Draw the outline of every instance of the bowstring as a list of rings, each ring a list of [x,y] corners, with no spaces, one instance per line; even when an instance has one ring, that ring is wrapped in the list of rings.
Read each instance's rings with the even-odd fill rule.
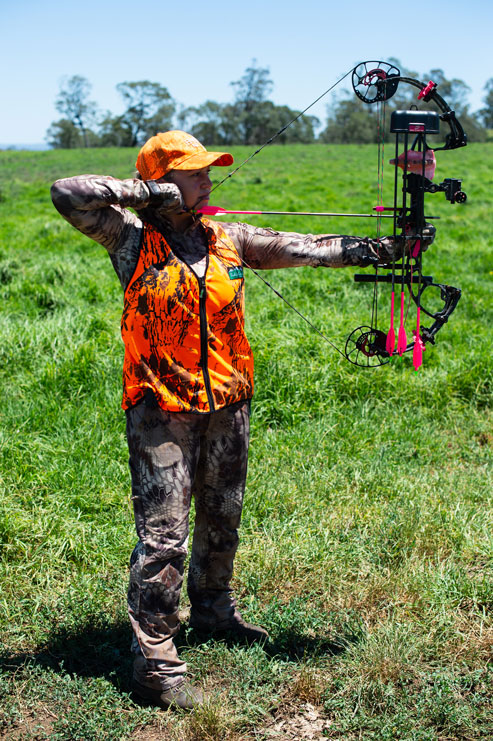
[[[214,186],[209,193],[209,195],[216,190],[236,173],[267,146],[277,139],[286,129],[294,123],[318,102],[330,92],[353,72],[353,66],[347,72],[304,109],[294,117],[255,151],[253,152],[234,169]],[[241,263],[248,269],[269,288],[292,310],[335,350],[343,357],[347,356],[317,327],[270,283],[264,278],[251,266],[240,256]],[[379,223],[381,219],[376,220]]]

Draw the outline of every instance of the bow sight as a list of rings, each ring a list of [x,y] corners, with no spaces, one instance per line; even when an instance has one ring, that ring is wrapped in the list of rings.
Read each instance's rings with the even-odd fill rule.
[[[345,353],[348,360],[361,367],[374,367],[387,363],[392,356],[413,350],[415,369],[421,364],[421,355],[426,342],[434,343],[437,332],[445,324],[457,305],[461,295],[460,289],[445,284],[435,283],[431,276],[422,275],[423,240],[426,236],[427,222],[440,217],[424,216],[424,194],[442,192],[450,203],[464,203],[468,198],[461,188],[461,179],[447,178],[439,184],[431,182],[436,168],[434,151],[453,149],[467,145],[467,138],[454,113],[436,91],[437,85],[431,81],[426,85],[412,78],[402,77],[395,66],[383,62],[363,62],[353,70],[353,88],[358,98],[367,104],[384,103],[396,93],[400,83],[404,82],[420,89],[418,100],[435,103],[439,111],[420,110],[414,105],[408,110],[395,110],[391,115],[390,132],[395,134],[395,158],[390,162],[395,166],[394,189],[394,203],[392,207],[377,207],[377,211],[387,210],[393,212],[394,218],[393,238],[403,245],[403,256],[390,264],[379,265],[374,274],[354,275],[355,282],[375,283],[371,326],[356,327],[347,339]],[[387,335],[376,327],[377,299],[376,287],[378,283],[392,283],[392,305],[390,327]],[[413,340],[407,343],[404,325],[409,306],[404,312],[404,286],[408,286],[409,294],[417,308],[417,324]],[[393,325],[394,285],[401,285],[401,321],[396,349]],[[422,299],[425,288],[439,289],[442,306],[438,311],[431,311],[423,305]],[[427,144],[427,135],[439,135],[440,120],[446,122],[450,129],[443,146],[433,148]],[[420,310],[435,321],[429,328],[420,326]],[[403,170],[402,197],[399,204],[398,168]],[[391,270],[391,274],[379,273],[380,269]],[[403,152],[399,153],[402,142]]]

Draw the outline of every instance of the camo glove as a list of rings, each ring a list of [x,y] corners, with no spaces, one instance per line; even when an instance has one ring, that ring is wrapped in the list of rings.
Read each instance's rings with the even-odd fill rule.
[[[150,200],[145,204],[141,208],[150,206],[156,209],[160,213],[164,214],[168,213],[177,213],[184,210],[185,206],[181,192],[177,185],[173,183],[163,182],[159,183],[154,180],[149,180],[144,182],[150,194]]]

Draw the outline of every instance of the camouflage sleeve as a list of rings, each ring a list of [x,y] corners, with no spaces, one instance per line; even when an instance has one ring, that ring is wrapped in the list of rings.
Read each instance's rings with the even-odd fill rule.
[[[142,210],[151,205],[166,212],[181,207],[182,203],[181,195],[176,185],[169,183],[155,184],[151,192],[146,183],[138,179],[119,180],[109,176],[83,175],[56,181],[52,187],[51,192],[53,203],[62,216],[74,227],[106,248],[123,288],[127,286],[135,270],[139,257],[142,228],[142,221],[129,209]]]
[[[319,235],[278,232],[265,228],[256,227],[246,224],[236,222],[222,224],[225,230],[234,242],[240,255],[248,266],[258,269],[284,268],[302,266],[320,266],[337,268],[348,266],[364,267],[375,264],[385,264],[391,262],[394,255],[397,259],[402,251],[402,246],[391,237],[382,237],[380,240],[353,236],[325,234]]]
[[[120,180],[107,176],[83,175],[56,181],[51,190],[52,199],[56,208],[67,221],[87,236],[103,245],[111,254],[128,235],[129,228],[141,228],[141,220],[135,215],[127,207],[142,208],[149,204],[150,194],[145,183],[139,180]]]
[[[142,228],[140,219],[127,208],[131,207],[137,209],[146,207],[151,199],[151,195],[145,183],[139,180],[120,180],[107,176],[84,175],[56,181],[51,190],[52,199],[56,208],[67,221],[87,236],[103,245],[111,253],[130,236],[129,231]]]

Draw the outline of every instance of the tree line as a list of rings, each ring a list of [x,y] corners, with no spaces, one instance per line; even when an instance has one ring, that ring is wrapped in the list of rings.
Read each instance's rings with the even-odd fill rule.
[[[140,145],[155,133],[176,128],[188,131],[206,145],[228,146],[236,144],[253,145],[263,143],[294,119],[293,123],[275,139],[279,143],[310,143],[317,141],[336,143],[369,143],[377,141],[376,107],[366,105],[355,96],[342,92],[327,109],[327,119],[324,124],[316,116],[304,115],[297,118],[300,112],[285,105],[276,105],[269,98],[273,88],[269,68],[258,67],[254,60],[239,80],[230,83],[234,92],[232,102],[224,103],[208,100],[197,106],[184,107],[177,102],[163,84],[146,80],[119,83],[116,87],[124,105],[124,112],[118,116],[109,111],[101,111],[91,98],[91,83],[78,74],[62,81],[55,105],[62,117],[50,125],[46,135],[47,143],[54,148],[99,147],[132,147]],[[467,99],[471,89],[460,79],[447,79],[442,69],[434,69],[424,75],[402,68],[398,60],[389,60],[400,69],[403,76],[436,81],[441,95],[455,111],[471,141],[488,141],[488,130],[493,128],[493,77],[485,85],[484,109],[471,113]],[[403,84],[387,104],[390,110],[407,108],[416,102],[416,92]]]

